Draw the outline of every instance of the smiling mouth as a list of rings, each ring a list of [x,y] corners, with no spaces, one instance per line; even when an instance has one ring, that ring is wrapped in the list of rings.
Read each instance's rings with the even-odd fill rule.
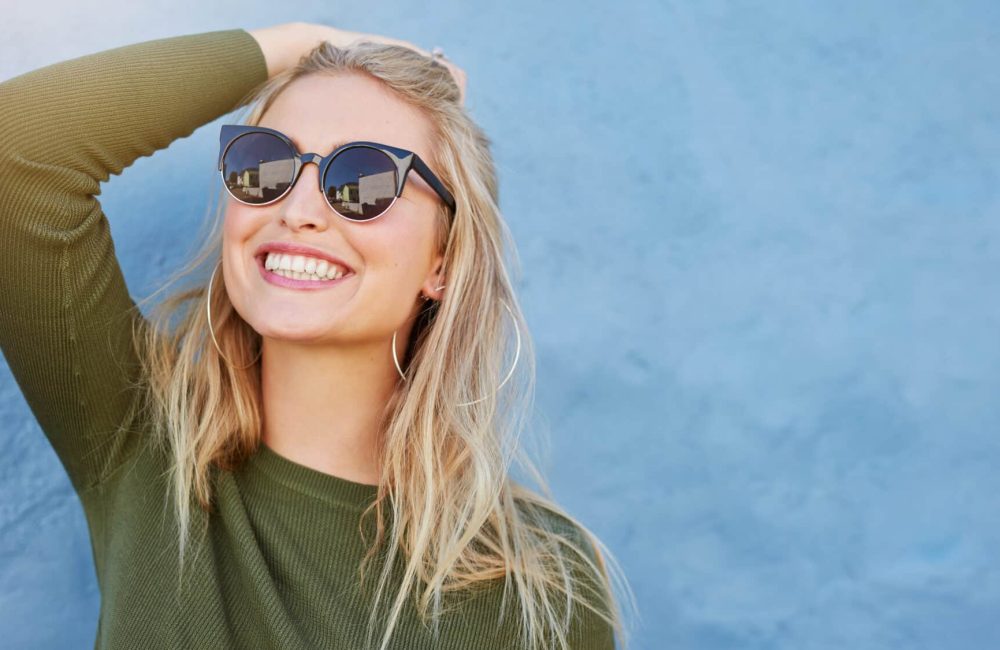
[[[270,270],[265,267],[266,254],[255,257],[256,264],[263,278],[270,283],[280,286],[299,289],[319,289],[336,286],[356,275],[353,271],[331,278],[325,277],[321,278],[314,273],[299,272],[283,269]]]

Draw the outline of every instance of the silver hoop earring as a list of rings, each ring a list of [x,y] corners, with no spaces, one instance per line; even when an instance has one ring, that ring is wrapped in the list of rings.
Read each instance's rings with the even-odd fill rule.
[[[521,349],[521,337],[517,322],[512,310],[506,302],[501,300],[502,304],[507,310],[514,322],[516,338],[517,342],[514,362],[505,377],[491,394],[469,402],[459,403],[458,406],[467,406],[484,400],[497,392],[505,385],[512,375],[518,361]],[[392,355],[398,373],[405,382],[407,378],[400,366],[396,350],[396,331],[394,331],[392,341]]]
[[[216,273],[221,263],[213,270],[207,289],[206,308],[208,322],[208,326],[212,340],[219,354],[226,362],[229,366],[242,370],[248,368],[256,363],[262,353],[262,347],[258,353],[256,358],[247,365],[242,367],[237,367],[232,364],[227,357],[223,354],[214,334],[214,329],[212,323],[211,311],[210,311],[212,287]]]

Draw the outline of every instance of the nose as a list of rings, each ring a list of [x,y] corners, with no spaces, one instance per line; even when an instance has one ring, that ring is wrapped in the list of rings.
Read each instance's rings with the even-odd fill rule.
[[[331,218],[336,216],[328,204],[320,186],[319,171],[320,156],[313,154],[305,154],[302,158],[302,167],[295,183],[290,192],[278,203],[280,219],[293,230],[308,228],[320,231],[327,229]]]

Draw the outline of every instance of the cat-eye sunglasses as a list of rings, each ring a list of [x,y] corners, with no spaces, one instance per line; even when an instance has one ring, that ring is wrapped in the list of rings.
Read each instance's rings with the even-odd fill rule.
[[[343,218],[357,222],[371,221],[385,213],[402,193],[410,169],[414,170],[442,199],[454,216],[455,204],[454,197],[420,157],[412,151],[371,141],[357,141],[345,143],[326,156],[313,153],[299,153],[289,137],[277,130],[259,126],[228,124],[221,126],[218,166],[224,185],[231,196],[241,203],[258,206],[274,203],[286,195],[296,183],[305,164],[313,161],[319,168],[319,187],[330,207]]]

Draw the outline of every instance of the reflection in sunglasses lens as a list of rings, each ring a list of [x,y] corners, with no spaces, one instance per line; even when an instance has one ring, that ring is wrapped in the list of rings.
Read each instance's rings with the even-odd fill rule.
[[[294,161],[292,152],[286,143],[274,135],[263,133],[249,133],[236,137],[227,149],[223,161],[223,176],[227,189],[239,200],[249,203],[265,203],[275,200],[287,190],[291,181],[294,169]]]
[[[397,178],[397,166],[385,153],[370,147],[358,146],[349,148],[340,153],[331,163],[324,178],[324,190],[328,201],[340,214],[350,219],[365,220],[373,218],[385,211],[393,202],[396,196]]]

